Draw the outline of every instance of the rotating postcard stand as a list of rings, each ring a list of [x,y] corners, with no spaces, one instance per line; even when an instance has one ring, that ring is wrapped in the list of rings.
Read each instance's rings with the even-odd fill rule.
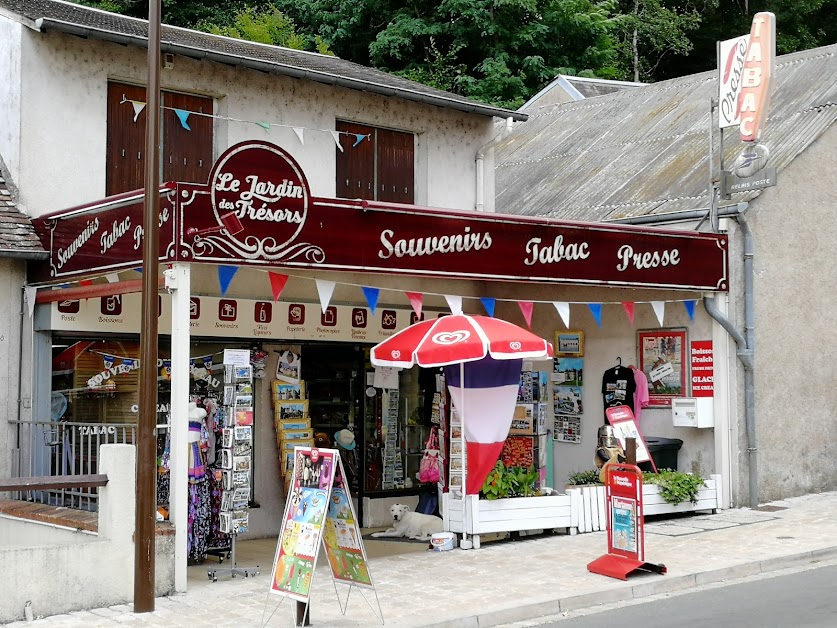
[[[241,355],[227,356],[229,350],[225,351],[224,384],[225,423],[222,432],[221,453],[222,482],[223,488],[219,518],[219,530],[230,535],[230,567],[208,570],[208,577],[213,582],[217,582],[218,576],[228,574],[233,578],[240,575],[246,578],[260,574],[259,567],[242,567],[237,564],[236,549],[236,536],[247,531],[249,523],[249,502],[251,491],[253,431],[253,390],[252,367],[249,361],[249,351],[243,350]],[[237,358],[236,363],[227,363],[227,359]]]
[[[321,545],[325,549],[340,610],[345,615],[352,590],[356,588],[367,603],[377,619],[383,624],[383,614],[369,570],[368,561],[339,450],[296,446],[294,450],[294,464],[272,572],[271,581],[265,602],[261,626],[265,626],[287,597],[298,603],[292,610],[295,625],[308,625],[311,589],[313,574]],[[271,593],[283,598],[265,620]],[[349,586],[345,600],[341,599],[338,583]],[[376,608],[364,593],[364,589],[371,589],[375,597]]]

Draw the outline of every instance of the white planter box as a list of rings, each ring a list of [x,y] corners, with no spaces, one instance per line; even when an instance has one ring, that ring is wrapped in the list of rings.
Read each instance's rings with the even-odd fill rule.
[[[481,500],[475,495],[467,496],[467,514],[463,513],[463,500],[451,498],[449,493],[443,493],[441,509],[446,531],[472,536],[475,549],[480,545],[479,536],[487,533],[539,530],[567,529],[571,534],[606,530],[607,523],[605,487],[600,485],[567,487],[567,493],[558,495],[490,500]],[[669,504],[660,496],[658,486],[649,484],[643,485],[644,515],[652,515],[696,511],[712,511],[722,508],[721,479],[720,475],[712,475],[697,495],[697,503],[683,502],[676,505]]]
[[[474,537],[474,546],[479,548],[479,538],[481,534],[535,530],[546,530],[571,527],[571,496],[563,494],[544,496],[509,498],[494,500],[481,500],[475,495],[467,495],[467,516],[463,516],[463,501],[451,498],[449,493],[445,493],[442,500],[442,513],[446,531],[465,533]]]
[[[697,503],[684,502],[674,505],[666,503],[660,494],[658,486],[651,484],[643,484],[643,502],[645,515],[654,515],[698,511],[713,511],[721,508],[723,503],[721,491],[722,484],[720,475],[713,475],[705,481],[706,485],[699,490],[697,496]],[[573,527],[579,532],[589,532],[606,530],[606,503],[604,486],[580,486],[575,488],[566,487],[572,501]]]

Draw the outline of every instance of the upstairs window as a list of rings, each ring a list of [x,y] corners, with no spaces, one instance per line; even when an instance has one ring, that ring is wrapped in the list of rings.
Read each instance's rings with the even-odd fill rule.
[[[353,147],[354,137],[341,136],[342,152],[336,148],[336,196],[342,198],[374,200],[407,204],[414,204],[414,134],[349,122],[337,121],[336,130],[354,135],[361,134],[370,136]]]
[[[198,183],[206,183],[212,166],[213,128],[212,118],[207,116],[189,115],[185,122],[190,128],[186,129],[172,108],[193,112],[213,114],[213,99],[204,97],[164,91],[161,95],[163,107],[161,114],[161,181],[174,181]],[[145,140],[147,115],[145,107],[135,118],[135,108],[123,100],[146,102],[146,91],[144,87],[113,82],[108,82],[107,128],[106,192],[108,196],[144,187],[145,163]]]

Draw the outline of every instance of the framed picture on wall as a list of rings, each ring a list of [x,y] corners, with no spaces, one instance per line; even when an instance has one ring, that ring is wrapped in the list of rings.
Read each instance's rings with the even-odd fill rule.
[[[554,355],[557,357],[582,357],[584,354],[584,336],[583,331],[576,330],[574,331],[556,331],[554,335]]]
[[[689,396],[687,369],[687,332],[684,328],[637,331],[639,364],[648,381],[650,407],[659,407],[670,406],[672,398]]]

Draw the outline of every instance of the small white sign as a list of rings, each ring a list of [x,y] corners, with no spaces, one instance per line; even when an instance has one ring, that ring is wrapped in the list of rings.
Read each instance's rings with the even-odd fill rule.
[[[246,349],[224,349],[223,356],[223,364],[227,364],[237,366],[250,366],[250,350]]]
[[[660,381],[665,377],[674,373],[674,366],[669,362],[667,362],[651,370],[650,375],[650,381]]]

